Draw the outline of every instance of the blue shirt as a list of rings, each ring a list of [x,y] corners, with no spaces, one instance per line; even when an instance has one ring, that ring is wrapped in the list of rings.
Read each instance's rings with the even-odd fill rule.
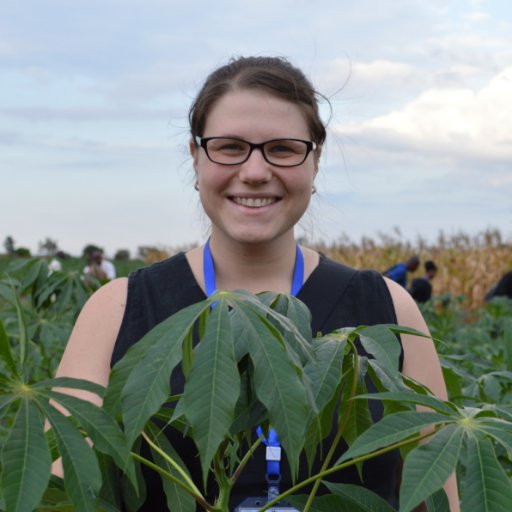
[[[384,275],[389,278],[400,284],[401,286],[406,287],[407,281],[407,264],[402,262],[397,264],[386,271]]]

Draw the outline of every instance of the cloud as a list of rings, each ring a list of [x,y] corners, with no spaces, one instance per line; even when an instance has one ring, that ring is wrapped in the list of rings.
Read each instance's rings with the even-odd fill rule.
[[[510,129],[510,119],[512,119],[512,103],[509,98],[512,87],[512,65],[498,74],[484,87],[479,90],[467,88],[433,88],[425,91],[402,108],[357,124],[339,124],[334,127],[335,132],[347,136],[361,144],[376,145],[382,150],[418,152],[443,159],[447,157],[459,161],[469,162],[473,159],[481,160],[512,161],[512,133]]]
[[[164,110],[130,107],[132,108],[100,107],[37,107],[2,108],[0,112],[3,116],[32,121],[62,121],[85,122],[136,120],[153,119],[164,119],[170,116],[177,116],[179,111],[168,109]]]

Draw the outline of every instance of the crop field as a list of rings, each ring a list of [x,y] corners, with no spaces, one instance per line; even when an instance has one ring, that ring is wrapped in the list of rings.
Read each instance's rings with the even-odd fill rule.
[[[439,234],[435,242],[429,243],[421,239],[414,242],[404,241],[398,232],[390,235],[381,235],[378,239],[364,238],[358,242],[354,242],[347,238],[343,238],[329,245],[321,244],[311,246],[331,258],[358,269],[372,268],[381,272],[400,261],[405,261],[411,254],[419,254],[422,263],[416,272],[409,275],[409,280],[423,275],[423,262],[433,260],[438,268],[438,273],[432,282],[433,295],[442,296],[447,294],[461,299],[464,307],[470,311],[483,306],[485,294],[507,270],[512,270],[512,240],[505,241],[501,233],[495,230],[489,230],[472,236],[462,232],[451,235]],[[179,250],[171,248],[167,250],[155,248],[147,252],[146,262],[151,263],[165,258]]]
[[[436,261],[439,271],[433,282],[434,298],[421,307],[439,354],[448,390],[452,420],[459,426],[460,435],[479,440],[487,450],[492,445],[492,471],[501,475],[498,484],[488,484],[492,479],[478,481],[468,467],[466,458],[461,456],[457,463],[457,473],[462,496],[489,496],[480,510],[492,510],[485,507],[506,495],[512,501],[512,444],[510,437],[512,422],[512,299],[496,298],[486,304],[484,295],[504,272],[512,269],[511,242],[505,242],[499,233],[491,230],[473,238],[463,234],[447,237],[440,235],[435,244],[403,242],[399,236],[384,236],[377,240],[364,239],[358,244],[345,239],[330,245],[319,245],[315,248],[331,258],[358,268],[371,268],[381,271],[417,253],[423,262],[429,259]],[[81,277],[85,261],[81,258],[64,259],[62,271],[50,273],[45,258],[11,258],[0,255],[0,367],[2,375],[13,374],[0,382],[0,396],[4,405],[0,415],[0,453],[7,454],[0,463],[28,473],[32,464],[39,464],[39,455],[35,451],[31,464],[21,465],[17,450],[3,449],[11,440],[29,438],[11,432],[20,429],[17,412],[24,407],[40,407],[39,394],[42,384],[52,378],[79,312],[87,299],[103,282],[87,282]],[[118,276],[125,276],[140,267],[165,258],[182,249],[146,248],[144,260],[115,261]],[[67,503],[64,491],[60,486],[58,503],[50,500],[55,509],[64,510]],[[480,470],[487,471],[489,460],[477,460]],[[43,424],[38,412],[34,420],[40,430]],[[501,438],[496,426],[505,429],[506,436]],[[487,438],[480,431],[490,425]],[[421,268],[408,278],[422,275]],[[3,471],[0,484],[3,489],[2,480],[10,471]],[[4,510],[1,493],[0,510]],[[44,434],[38,442],[44,444]],[[27,441],[26,449],[34,443]]]

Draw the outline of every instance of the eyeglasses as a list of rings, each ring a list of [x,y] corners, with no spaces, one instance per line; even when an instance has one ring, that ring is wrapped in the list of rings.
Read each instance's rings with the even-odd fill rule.
[[[240,165],[247,161],[255,149],[259,149],[267,162],[272,165],[282,167],[292,167],[300,165],[305,161],[311,151],[318,147],[314,142],[297,139],[276,139],[256,144],[251,143],[242,139],[225,137],[210,137],[206,138],[196,137],[195,139],[197,144],[204,149],[209,160],[215,163],[223,165]]]

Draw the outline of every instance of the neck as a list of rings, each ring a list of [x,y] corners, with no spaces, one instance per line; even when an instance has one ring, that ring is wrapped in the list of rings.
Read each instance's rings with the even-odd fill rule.
[[[268,290],[289,293],[291,289],[293,271],[295,263],[296,245],[292,231],[290,234],[271,242],[248,244],[225,240],[224,237],[213,234],[210,240],[210,246],[214,262],[217,288],[226,290],[245,289],[256,293]]]

